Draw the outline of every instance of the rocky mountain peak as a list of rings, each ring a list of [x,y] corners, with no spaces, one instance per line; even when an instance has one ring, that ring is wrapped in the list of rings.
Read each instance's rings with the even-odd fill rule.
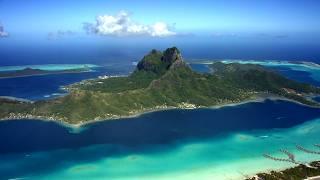
[[[178,48],[174,47],[167,49],[163,52],[155,50],[155,49],[152,50],[146,55],[144,57],[138,64],[137,66],[137,70],[151,71],[155,73],[159,73],[162,74],[174,66],[175,67],[180,67],[180,66],[185,64],[183,60],[180,52]]]
[[[176,61],[183,61],[181,54],[178,48],[174,47],[170,48],[169,48],[165,50],[163,54],[162,61],[167,63],[172,64]]]

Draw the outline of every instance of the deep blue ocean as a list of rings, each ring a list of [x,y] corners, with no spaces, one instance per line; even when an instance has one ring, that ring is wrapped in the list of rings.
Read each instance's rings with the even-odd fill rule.
[[[175,46],[180,49],[184,58],[189,60],[198,59],[231,59],[276,60],[305,61],[320,62],[320,46],[319,42],[311,41],[298,41],[290,38],[286,39],[275,39],[271,41],[267,41],[264,39],[254,38],[250,39],[236,38],[235,39],[207,37],[192,37],[159,38],[161,39],[139,38],[115,38],[101,37],[84,39],[70,38],[62,39],[54,41],[34,39],[31,44],[28,40],[13,39],[0,39],[0,65],[19,65],[42,64],[64,64],[68,63],[83,64],[114,64],[127,65],[140,60],[144,55],[153,49],[164,50],[169,47]]]

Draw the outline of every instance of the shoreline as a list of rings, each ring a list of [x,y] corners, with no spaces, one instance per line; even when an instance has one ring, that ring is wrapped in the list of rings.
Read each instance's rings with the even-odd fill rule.
[[[246,178],[245,180],[260,180],[260,178],[263,178],[259,176],[265,175],[269,175],[275,172],[278,173],[282,173],[286,171],[297,169],[303,167],[307,169],[314,169],[301,164],[297,165],[294,165],[286,167],[274,169],[266,171],[260,172],[262,171],[255,173],[257,174],[249,174],[250,178]],[[311,160],[305,163],[312,164],[319,164],[320,166],[320,159],[316,160]],[[311,176],[307,178],[320,177],[320,175],[316,176]],[[319,168],[318,169],[319,171]]]
[[[25,120],[35,120],[49,122],[53,122],[63,126],[67,128],[72,128],[73,130],[77,130],[91,124],[106,121],[110,121],[126,119],[138,117],[149,113],[165,111],[172,110],[184,110],[207,109],[218,109],[226,107],[232,107],[246,104],[251,103],[261,103],[267,100],[275,101],[279,100],[297,104],[299,105],[308,107],[313,108],[320,108],[308,105],[283,97],[271,94],[263,94],[255,97],[250,97],[246,100],[240,102],[234,103],[228,103],[217,105],[211,106],[187,107],[176,107],[156,108],[152,109],[143,111],[144,112],[137,112],[136,114],[120,116],[115,116],[108,118],[104,119],[90,120],[85,122],[81,122],[76,124],[69,123],[61,119],[57,118],[36,116],[28,115],[24,117],[10,118],[0,118],[0,121],[4,121]]]
[[[291,61],[293,60],[274,60],[262,59],[258,60],[250,59],[243,59],[239,58],[241,59],[188,59],[188,63],[191,64],[212,64],[212,62],[221,62],[225,61],[230,62],[245,62],[249,63],[262,62],[264,63],[267,62],[275,63],[279,65],[300,65],[305,66],[308,68],[320,68],[320,64],[319,64],[316,62],[311,61],[307,60]],[[260,63],[256,63],[258,64]]]
[[[10,96],[0,96],[0,99],[5,99],[13,101],[17,101],[31,103],[35,102],[32,100],[21,98]]]

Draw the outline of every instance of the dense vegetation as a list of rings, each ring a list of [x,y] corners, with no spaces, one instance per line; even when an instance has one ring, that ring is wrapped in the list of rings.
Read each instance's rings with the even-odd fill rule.
[[[127,77],[112,77],[105,79],[88,80],[83,82],[71,85],[68,88],[71,94],[53,100],[43,101],[32,103],[3,100],[0,104],[0,118],[20,118],[31,117],[62,120],[71,123],[75,124],[86,121],[108,119],[123,116],[135,115],[142,112],[159,109],[176,108],[188,108],[205,107],[230,103],[235,103],[254,98],[262,94],[276,95],[294,100],[304,104],[317,106],[317,103],[305,97],[313,92],[314,93],[320,94],[320,89],[310,85],[296,82],[288,79],[274,72],[257,65],[225,64],[219,62],[211,64],[212,73],[201,74],[193,71],[183,60],[178,48],[170,48],[163,52],[153,50],[139,62],[135,71]]]
[[[229,64],[225,64],[218,62],[211,65],[211,68],[215,75],[223,77],[224,81],[232,82],[233,85],[239,85],[235,88],[237,88],[256,91],[261,92],[266,92],[288,98],[304,104],[317,106],[319,104],[305,97],[306,94],[310,94],[314,93],[316,94],[320,94],[320,89],[311,85],[294,81],[286,78],[276,72],[266,69],[262,66],[258,65],[233,63]]]
[[[314,162],[310,165],[317,168],[310,168],[303,165],[300,165],[296,167],[287,169],[279,172],[273,171],[272,171],[269,173],[260,173],[256,175],[262,180],[301,180],[305,179],[309,177],[318,176],[320,175],[320,162]],[[252,179],[247,179],[250,180],[254,180],[257,178],[250,178]]]

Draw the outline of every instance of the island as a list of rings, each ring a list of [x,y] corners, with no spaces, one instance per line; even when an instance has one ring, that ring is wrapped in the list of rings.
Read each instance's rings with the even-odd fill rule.
[[[57,70],[46,70],[36,69],[28,67],[25,68],[21,70],[11,71],[6,71],[0,72],[0,79],[3,78],[13,78],[17,77],[34,76],[45,75],[54,74],[71,73],[79,73],[83,72],[90,71],[90,70],[89,66],[87,69],[86,67],[77,69]]]
[[[314,101],[312,97],[320,94],[320,88],[314,86],[289,79],[274,71],[259,65],[233,63],[227,64],[220,62],[215,62],[210,65],[211,73],[200,73],[192,70],[188,64],[184,61],[178,47],[167,48],[164,52],[153,50],[142,58],[142,59],[137,65],[135,70],[128,76],[100,78],[87,80],[64,87],[69,92],[68,95],[48,100],[41,100],[33,102],[25,102],[16,100],[0,99],[0,119],[37,119],[61,121],[68,124],[77,125],[100,120],[119,119],[125,117],[135,116],[146,112],[177,108],[187,109],[198,108],[206,108],[244,102],[258,99],[274,97],[292,101],[302,104],[315,107],[320,107],[318,102]]]

